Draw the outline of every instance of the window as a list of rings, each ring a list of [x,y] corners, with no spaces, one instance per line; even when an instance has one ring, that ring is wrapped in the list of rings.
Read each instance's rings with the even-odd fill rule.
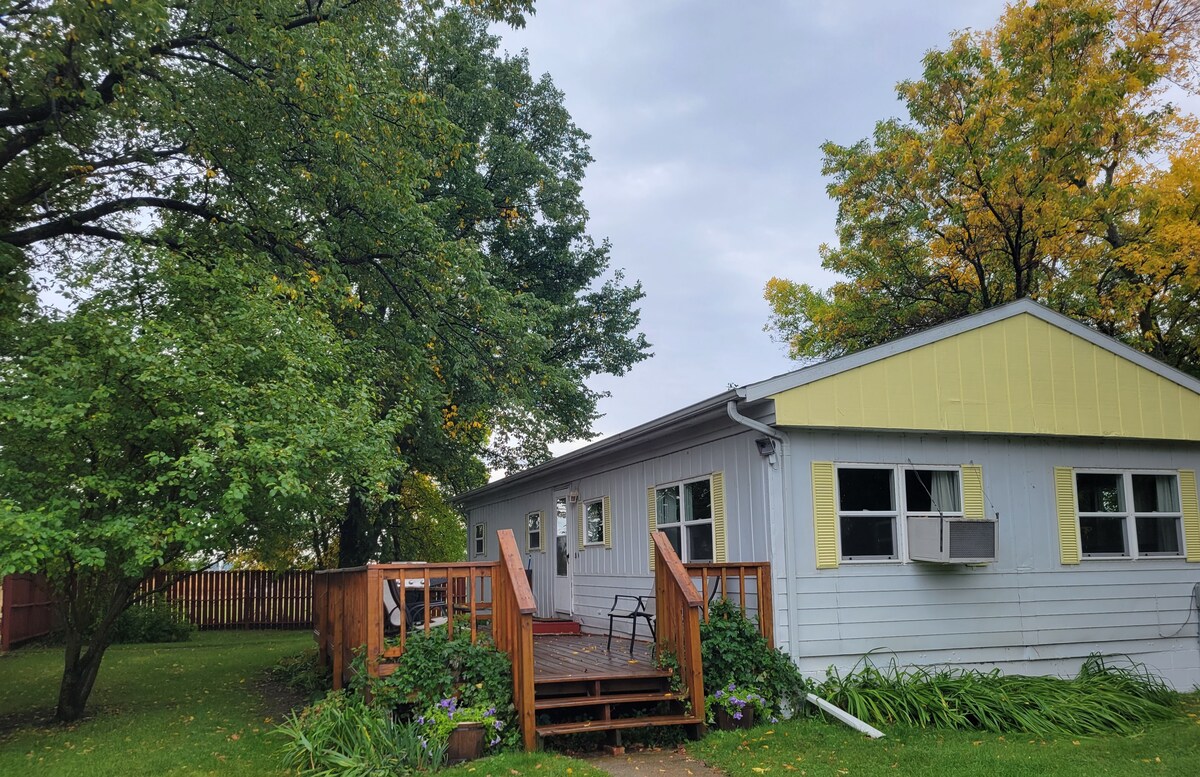
[[[1182,555],[1181,523],[1182,519],[1177,475],[1162,473],[1104,472],[1076,471],[1075,481],[1081,555],[1086,558],[1124,558],[1144,556],[1177,557]]]
[[[905,541],[901,518],[908,515],[962,516],[963,512],[960,473],[958,467],[928,468],[843,465],[837,467],[837,493],[840,558],[847,561],[901,560],[904,556],[902,545]],[[897,483],[903,487],[897,492]]]
[[[485,556],[485,524],[480,523],[474,526],[474,556]]]
[[[585,544],[596,544],[601,545],[605,544],[604,506],[602,498],[585,503],[584,512],[585,536]]]
[[[655,492],[656,528],[664,532],[682,561],[686,563],[714,561],[714,546],[712,484],[710,476],[704,478],[657,487]]]
[[[543,529],[544,517],[541,511],[527,513],[526,519],[527,539],[527,551],[544,551],[543,538]]]

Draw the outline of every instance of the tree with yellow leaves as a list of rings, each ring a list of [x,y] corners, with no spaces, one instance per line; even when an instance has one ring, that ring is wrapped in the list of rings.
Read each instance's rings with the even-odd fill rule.
[[[821,247],[823,266],[846,277],[825,291],[776,277],[768,282],[765,295],[773,311],[768,330],[787,343],[794,358],[821,358],[847,353],[1018,298],[1032,297],[1193,374],[1200,374],[1200,277],[1195,240],[1200,231],[1200,146],[1195,139],[1195,120],[1171,104],[1172,95],[1191,88],[1200,6],[1195,0],[1045,0],[1012,4],[990,31],[955,33],[947,48],[926,54],[923,78],[897,86],[909,119],[878,122],[873,137],[845,147],[831,142],[823,147],[829,194],[838,202],[838,245]]]

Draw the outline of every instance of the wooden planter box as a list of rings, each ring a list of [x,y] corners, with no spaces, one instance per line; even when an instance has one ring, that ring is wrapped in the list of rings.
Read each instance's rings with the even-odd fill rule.
[[[718,729],[725,731],[740,729],[750,729],[754,724],[754,709],[748,705],[742,712],[742,717],[738,719],[724,709],[719,707],[716,710],[716,721]]]
[[[485,741],[484,723],[478,722],[460,723],[449,735],[446,755],[448,764],[452,765],[479,758],[483,756]]]

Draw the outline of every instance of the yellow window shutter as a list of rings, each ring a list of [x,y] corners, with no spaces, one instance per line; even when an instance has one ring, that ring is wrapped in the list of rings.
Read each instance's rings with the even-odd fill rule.
[[[584,521],[585,507],[584,501],[580,500],[578,504],[578,550],[582,552],[585,548],[585,523]]]
[[[711,475],[711,493],[714,541],[714,562],[724,564],[727,560],[726,523],[725,492],[723,478],[723,472],[716,472]]]
[[[1069,467],[1054,467],[1055,498],[1060,544],[1060,558],[1062,565],[1080,564],[1080,542],[1075,498],[1073,469]]]
[[[837,516],[835,493],[835,476],[833,463],[814,461],[812,465],[812,477],[814,521],[816,544],[816,565],[818,569],[837,568],[839,563]]]
[[[982,472],[982,465],[962,465],[961,470],[963,497],[963,507],[964,517],[968,519],[982,519],[986,517],[985,511]]]
[[[604,541],[605,547],[611,549],[612,545],[611,503],[609,495],[603,498],[603,521]]]
[[[1179,479],[1183,520],[1183,528],[1187,562],[1200,562],[1200,503],[1198,503],[1196,478],[1195,470],[1179,470]]]
[[[656,530],[656,507],[655,488],[650,486],[647,490],[648,508],[648,527],[649,549],[649,569],[654,572],[655,566],[655,550],[654,546],[653,535]]]

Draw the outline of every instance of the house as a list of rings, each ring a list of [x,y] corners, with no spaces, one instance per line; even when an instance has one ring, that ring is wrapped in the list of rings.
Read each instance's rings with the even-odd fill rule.
[[[1089,653],[1127,654],[1184,690],[1200,683],[1200,532],[1195,473],[1200,467],[1200,382],[1027,299],[996,308],[867,350],[728,391],[460,496],[468,522],[469,560],[495,560],[497,530],[512,529],[531,568],[538,615],[575,617],[591,632],[604,631],[614,594],[652,591],[652,530],[665,531],[683,562],[709,562],[708,571],[741,562],[770,561],[771,602],[756,602],[757,590],[738,575],[739,596],[772,622],[775,640],[808,675],[821,676],[830,664],[847,670],[871,650],[904,664],[969,666],[1037,674],[1071,674]],[[717,586],[696,581],[705,596]]]

